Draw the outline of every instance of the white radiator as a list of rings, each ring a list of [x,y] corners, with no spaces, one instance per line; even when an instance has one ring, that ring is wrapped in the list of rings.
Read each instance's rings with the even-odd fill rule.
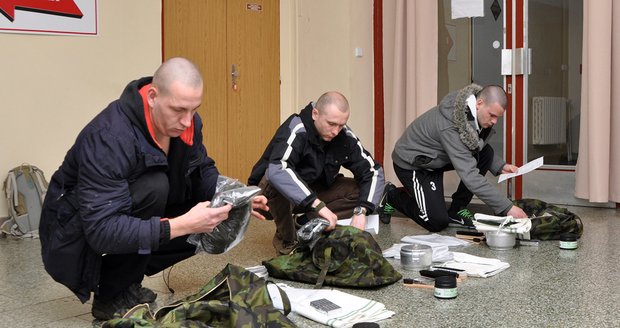
[[[534,145],[546,145],[566,143],[566,138],[567,102],[566,98],[560,97],[533,97],[532,106],[532,128],[533,126],[532,136]]]

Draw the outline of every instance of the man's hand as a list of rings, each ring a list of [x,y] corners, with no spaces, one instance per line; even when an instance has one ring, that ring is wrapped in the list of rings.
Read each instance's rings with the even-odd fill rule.
[[[325,207],[323,207],[318,213],[321,217],[329,221],[330,223],[329,227],[328,227],[324,230],[329,231],[335,229],[338,218],[337,217],[329,208]]]
[[[199,203],[183,215],[169,220],[170,226],[170,239],[189,234],[211,232],[223,221],[227,219],[232,206],[228,204],[224,206],[215,208],[207,207],[211,204],[208,201]]]
[[[256,210],[261,210],[267,212],[269,211],[269,207],[267,205],[268,200],[267,199],[264,195],[257,195],[259,196],[255,196],[252,200],[252,210],[251,214],[255,217],[261,220],[265,220],[265,216]]]
[[[509,211],[507,212],[507,216],[511,216],[514,218],[528,218],[528,216],[522,209],[518,207],[513,205]]]
[[[358,215],[353,215],[350,225],[357,228],[361,230],[365,230],[366,223],[367,219],[366,220],[366,215],[362,214]]]
[[[518,167],[514,165],[508,163],[504,165],[502,169],[502,174],[512,173],[516,173],[518,169]]]

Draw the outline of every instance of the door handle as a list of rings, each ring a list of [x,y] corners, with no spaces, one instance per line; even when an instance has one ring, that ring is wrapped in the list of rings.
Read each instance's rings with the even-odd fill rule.
[[[232,64],[231,73],[232,89],[236,92],[238,88],[237,83],[237,78],[239,77],[239,73],[238,72],[235,64]]]
[[[514,69],[514,74],[517,75],[531,74],[532,60],[532,52],[531,48],[526,49],[522,48],[518,48],[514,49],[502,49],[501,56],[501,75],[512,75]]]

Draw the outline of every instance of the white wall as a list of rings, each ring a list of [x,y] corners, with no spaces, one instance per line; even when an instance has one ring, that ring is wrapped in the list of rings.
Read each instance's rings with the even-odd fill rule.
[[[2,72],[0,76],[0,121],[3,125],[0,129],[0,175],[3,181],[8,170],[23,163],[33,164],[43,170],[48,180],[62,162],[64,156],[82,127],[110,102],[118,97],[127,83],[134,79],[152,74],[161,61],[161,2],[150,0],[98,0],[99,22],[99,36],[62,36],[11,34],[0,33]],[[0,217],[6,215],[7,211],[5,196],[0,196]]]
[[[290,114],[297,112],[311,101],[315,101],[324,92],[334,90],[343,93],[349,101],[352,111],[348,124],[361,140],[367,150],[374,154],[373,52],[373,0],[300,0],[292,1],[281,0],[281,26],[282,80],[281,119],[286,119]],[[363,54],[360,58],[354,55],[355,48],[361,48]],[[287,94],[287,90],[293,93],[292,98]]]

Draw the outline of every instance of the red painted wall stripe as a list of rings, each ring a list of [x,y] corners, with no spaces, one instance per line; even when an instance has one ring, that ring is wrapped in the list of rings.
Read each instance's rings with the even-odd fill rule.
[[[376,161],[383,165],[384,155],[384,110],[383,67],[383,54],[382,47],[383,43],[382,28],[383,23],[382,14],[382,0],[374,0],[373,9],[373,49],[374,59],[373,63],[374,73],[374,157]]]

